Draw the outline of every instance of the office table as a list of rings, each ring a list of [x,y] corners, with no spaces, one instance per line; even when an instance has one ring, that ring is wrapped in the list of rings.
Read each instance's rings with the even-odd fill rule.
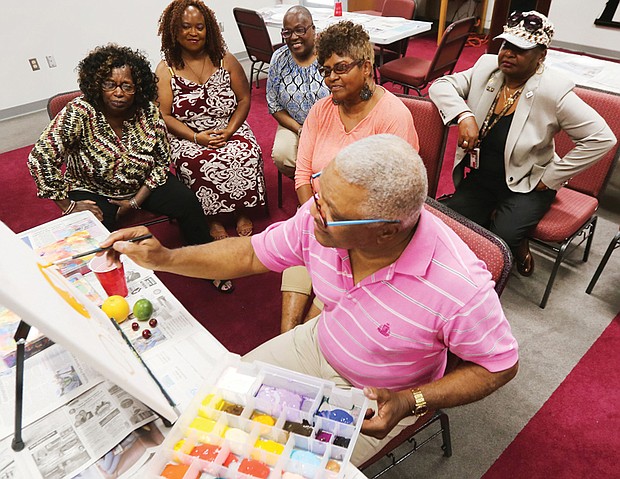
[[[384,17],[362,14],[354,12],[343,12],[342,17],[334,17],[333,9],[321,8],[309,8],[318,31],[322,30],[332,24],[345,19],[364,26],[370,36],[370,42],[380,45],[384,45],[429,31],[432,26],[432,22],[409,20],[399,17]],[[281,28],[284,15],[291,5],[276,5],[270,7],[266,7],[258,10],[268,27]]]

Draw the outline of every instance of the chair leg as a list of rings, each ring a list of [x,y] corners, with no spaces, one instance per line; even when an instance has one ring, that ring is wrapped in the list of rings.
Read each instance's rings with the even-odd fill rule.
[[[449,419],[448,415],[442,412],[440,416],[440,423],[442,431],[442,437],[443,443],[442,448],[444,451],[444,457],[451,457],[452,453],[451,437]]]
[[[594,233],[596,228],[598,216],[593,216],[592,220],[589,227],[588,228],[588,236],[585,249],[584,251],[583,262],[587,262],[593,239]]]
[[[250,90],[252,90],[253,85],[254,69],[256,62],[252,62],[251,64],[250,73],[249,86],[250,84]]]
[[[259,75],[262,70],[264,66],[264,62],[261,62],[259,67],[257,68],[256,73],[255,79],[256,81],[256,87],[257,89],[260,88],[259,81]]]
[[[560,248],[559,248],[557,256],[540,305],[541,310],[545,308],[556,276],[560,266],[565,257],[568,248],[576,237],[584,234],[588,234],[587,238],[583,261],[587,261],[587,257],[589,253],[590,246],[594,233],[597,221],[597,216],[593,216],[580,230],[564,242]]]
[[[282,209],[283,200],[282,195],[283,197],[282,190],[282,174],[279,170],[278,173],[277,183],[278,187],[278,207]]]
[[[593,288],[598,280],[610,257],[613,251],[619,247],[620,247],[620,230],[612,240],[609,245],[589,284],[588,285],[586,291],[587,294],[591,294]]]
[[[543,310],[545,308],[553,285],[558,271],[561,264],[565,255],[569,242],[565,242],[561,247],[556,258],[551,274],[549,279],[539,307]]]

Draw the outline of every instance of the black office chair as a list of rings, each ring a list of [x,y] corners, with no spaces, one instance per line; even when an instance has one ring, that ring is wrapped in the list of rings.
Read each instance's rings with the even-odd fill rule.
[[[266,25],[261,15],[255,11],[238,7],[234,7],[233,12],[237,24],[249,58],[251,62],[250,77],[250,88],[252,88],[254,77],[256,80],[256,87],[259,88],[259,74],[262,73],[266,75],[268,72],[268,68],[273,52],[282,45],[281,43],[274,46],[271,41]]]

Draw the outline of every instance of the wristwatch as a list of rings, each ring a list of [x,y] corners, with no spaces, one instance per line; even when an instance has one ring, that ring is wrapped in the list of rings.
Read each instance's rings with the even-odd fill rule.
[[[411,392],[414,398],[415,404],[412,410],[412,415],[416,417],[420,417],[428,412],[428,407],[425,399],[422,393],[419,389],[412,389]]]

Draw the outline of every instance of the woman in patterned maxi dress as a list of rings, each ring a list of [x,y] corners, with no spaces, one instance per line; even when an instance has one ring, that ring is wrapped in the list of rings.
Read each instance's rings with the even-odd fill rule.
[[[205,212],[211,219],[211,236],[220,240],[228,235],[216,215],[234,213],[237,219],[237,233],[248,237],[252,232],[252,224],[246,213],[249,209],[265,205],[265,190],[261,150],[246,120],[250,105],[250,91],[246,75],[236,58],[227,51],[213,12],[200,1],[175,0],[166,9],[160,18],[159,33],[162,37],[162,51],[165,59],[157,67],[160,108],[169,131],[173,159],[180,179],[195,193]]]

